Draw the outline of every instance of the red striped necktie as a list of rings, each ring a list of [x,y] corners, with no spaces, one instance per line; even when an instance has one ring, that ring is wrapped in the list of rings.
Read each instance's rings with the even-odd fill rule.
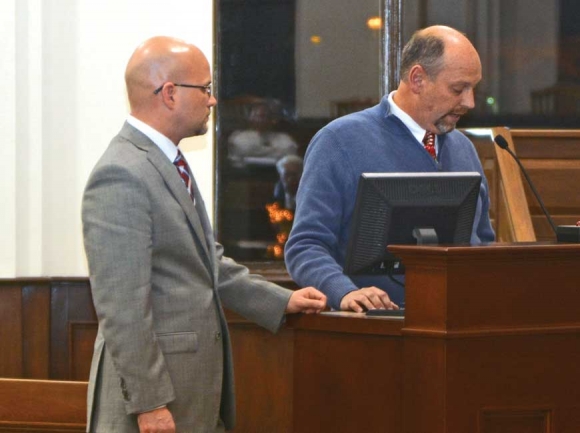
[[[423,139],[423,143],[425,148],[430,155],[435,159],[436,159],[435,141],[435,134],[431,132],[427,131]]]
[[[183,155],[178,148],[178,153],[173,163],[176,167],[179,174],[183,182],[186,187],[191,198],[195,205],[195,200],[193,188],[192,183],[192,176],[191,171]]]

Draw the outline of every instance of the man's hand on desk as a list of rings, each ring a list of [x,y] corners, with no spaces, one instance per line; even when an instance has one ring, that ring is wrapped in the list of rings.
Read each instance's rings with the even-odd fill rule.
[[[350,292],[343,297],[340,304],[340,310],[351,310],[357,312],[362,312],[373,309],[392,309],[399,310],[399,306],[392,302],[386,292],[376,287],[372,286]]]
[[[307,287],[305,288],[294,291],[290,298],[286,309],[286,313],[307,313],[305,314],[319,313],[325,309],[326,305],[326,297],[323,293],[312,287]]]

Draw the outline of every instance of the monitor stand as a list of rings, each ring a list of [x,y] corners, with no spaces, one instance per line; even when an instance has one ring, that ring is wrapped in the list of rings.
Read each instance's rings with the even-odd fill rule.
[[[436,232],[434,228],[430,227],[426,227],[422,228],[414,228],[412,234],[415,239],[417,239],[417,245],[434,245],[438,244],[438,237]]]

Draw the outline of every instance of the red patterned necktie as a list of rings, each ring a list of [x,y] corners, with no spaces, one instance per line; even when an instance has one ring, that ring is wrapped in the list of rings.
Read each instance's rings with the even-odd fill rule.
[[[423,142],[425,148],[430,155],[435,159],[436,159],[435,141],[435,134],[431,132],[427,131],[424,137]]]
[[[193,190],[192,185],[191,172],[186,160],[184,159],[183,155],[178,148],[178,153],[173,163],[176,167],[179,174],[186,187],[191,198],[195,205],[195,199]]]

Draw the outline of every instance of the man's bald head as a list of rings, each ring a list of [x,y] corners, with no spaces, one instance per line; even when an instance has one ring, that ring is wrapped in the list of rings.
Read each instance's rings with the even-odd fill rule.
[[[180,39],[163,36],[156,36],[145,41],[135,50],[126,67],[125,78],[129,101],[132,109],[139,108],[148,101],[152,100],[153,91],[167,81],[179,82],[184,80],[190,68],[195,67],[196,59],[201,67],[207,65],[207,61],[201,51],[195,46]]]
[[[211,73],[208,61],[202,52],[195,46],[180,39],[163,36],[157,36],[147,40],[136,49],[128,62],[125,75],[128,97],[132,115],[168,137],[176,144],[186,137],[204,134],[207,130],[207,124],[211,110],[217,101],[210,93]]]
[[[431,78],[435,78],[444,67],[447,60],[445,54],[457,48],[470,51],[477,56],[476,50],[464,34],[448,26],[436,25],[416,31],[403,49],[400,72],[401,80],[405,81],[408,77],[409,72],[413,66],[419,64]]]

